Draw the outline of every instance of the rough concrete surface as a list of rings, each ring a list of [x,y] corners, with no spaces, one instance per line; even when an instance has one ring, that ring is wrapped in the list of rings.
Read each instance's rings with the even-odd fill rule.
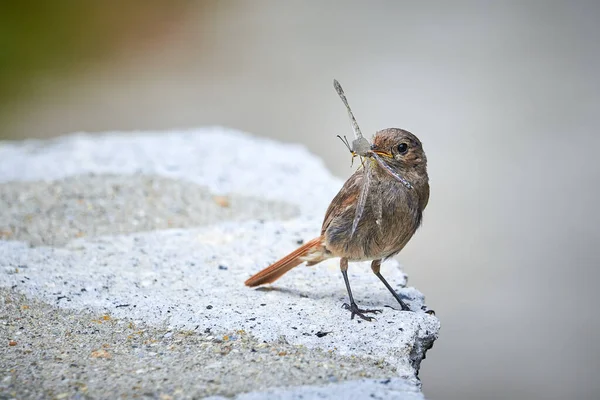
[[[382,361],[365,362],[359,358],[338,355],[332,352],[310,350],[303,346],[291,345],[283,341],[267,344],[253,338],[241,330],[218,334],[208,330],[174,330],[164,326],[153,327],[104,314],[65,310],[30,299],[6,289],[0,289],[0,332],[11,341],[1,346],[2,366],[1,392],[18,398],[43,396],[56,397],[78,395],[82,397],[104,398],[134,396],[183,397],[191,398],[216,394],[231,396],[244,391],[257,390],[288,384],[318,384],[360,379],[364,377],[379,377],[384,381],[393,367]]]
[[[231,220],[277,218],[288,219],[299,214],[299,208],[288,203],[258,199],[252,197],[231,195],[226,197],[213,195],[206,189],[198,185],[166,178],[142,176],[94,175],[83,175],[50,182],[17,182],[0,184],[0,226],[6,230],[0,231],[0,238],[25,241],[34,245],[62,246],[71,239],[84,236],[99,236],[117,232],[126,233],[160,229],[194,227]]]
[[[269,287],[255,290],[242,285],[247,277],[318,234],[324,210],[342,183],[330,175],[321,162],[300,146],[280,144],[219,127],[177,132],[88,135],[78,134],[53,140],[0,144],[0,284],[2,299],[0,317],[0,396],[8,398],[75,397],[104,398],[108,397],[195,398],[212,395],[245,398],[331,398],[373,396],[408,399],[422,398],[417,374],[420,363],[438,335],[439,320],[426,312],[423,294],[406,286],[406,277],[394,259],[384,263],[382,270],[415,312],[398,312],[394,299],[370,272],[368,263],[352,263],[349,272],[354,294],[360,306],[383,309],[374,323],[352,320],[341,306],[347,299],[337,260],[329,260],[311,268],[299,267]]]

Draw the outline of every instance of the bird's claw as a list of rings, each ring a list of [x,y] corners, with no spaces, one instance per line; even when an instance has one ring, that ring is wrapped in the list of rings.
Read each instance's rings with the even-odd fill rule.
[[[351,319],[354,319],[355,316],[359,316],[362,319],[369,322],[374,320],[375,318],[364,315],[366,313],[371,313],[375,314],[380,313],[383,311],[378,309],[368,310],[360,309],[355,302],[350,304],[344,303],[343,306],[344,309],[351,311]]]

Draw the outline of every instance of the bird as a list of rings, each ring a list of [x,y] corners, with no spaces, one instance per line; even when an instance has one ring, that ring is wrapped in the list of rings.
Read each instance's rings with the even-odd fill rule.
[[[402,250],[422,224],[423,214],[429,200],[430,191],[426,157],[421,141],[409,131],[397,128],[386,128],[375,133],[370,150],[362,153],[363,166],[358,168],[346,181],[331,202],[325,214],[319,236],[309,241],[276,262],[247,279],[245,285],[251,287],[272,283],[295,267],[305,263],[310,267],[330,258],[339,258],[341,271],[350,301],[342,306],[351,312],[351,319],[358,317],[367,321],[374,320],[369,314],[378,314],[381,310],[361,309],[354,300],[347,273],[349,262],[371,261],[371,269],[399,303],[403,311],[412,311],[381,274],[381,262],[392,257]]]

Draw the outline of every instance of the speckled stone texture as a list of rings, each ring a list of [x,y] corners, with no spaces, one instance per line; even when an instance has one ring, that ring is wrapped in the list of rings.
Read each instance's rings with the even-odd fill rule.
[[[407,279],[395,259],[384,263],[381,269],[415,312],[400,312],[393,298],[370,271],[369,263],[351,263],[349,273],[354,294],[360,306],[384,310],[373,323],[351,319],[341,305],[348,299],[336,258],[312,267],[298,267],[269,287],[249,290],[242,281],[304,242],[318,235],[324,211],[343,182],[331,176],[322,163],[300,146],[285,145],[219,127],[186,131],[66,136],[55,140],[0,144],[0,288],[5,304],[21,304],[17,307],[5,307],[0,317],[0,394],[8,397],[81,396],[102,397],[103,390],[123,396],[144,395],[157,398],[194,398],[213,395],[246,398],[340,398],[341,394],[406,399],[422,398],[417,374],[421,361],[439,333],[439,319],[426,313],[423,294],[405,285]],[[128,346],[129,325],[144,327],[154,341],[140,346],[150,346],[174,335],[186,344],[185,352],[167,350],[169,342],[140,368],[135,355],[139,348]],[[78,354],[77,378],[59,382],[48,378],[62,371],[56,361],[41,357],[36,362],[42,372],[25,374],[42,347],[49,353]],[[65,336],[104,317],[110,318],[98,335],[78,336],[77,346],[65,347]],[[275,359],[253,355],[260,348],[277,355]],[[90,352],[104,349],[112,357],[95,356]],[[97,357],[106,363],[105,368],[93,367]],[[48,321],[45,314],[70,316]],[[106,388],[93,384],[99,379],[106,380]]]

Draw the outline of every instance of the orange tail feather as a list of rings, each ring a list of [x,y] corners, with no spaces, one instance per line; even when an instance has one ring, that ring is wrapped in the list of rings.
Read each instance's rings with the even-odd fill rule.
[[[251,277],[245,281],[245,285],[252,287],[274,282],[291,269],[299,265],[305,260],[300,259],[309,253],[313,249],[321,245],[321,236],[308,242],[281,259]]]

